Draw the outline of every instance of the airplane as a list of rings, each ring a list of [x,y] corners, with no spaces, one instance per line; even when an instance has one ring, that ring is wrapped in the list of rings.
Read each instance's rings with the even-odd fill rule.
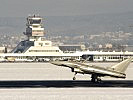
[[[69,60],[71,61],[52,61],[51,63],[58,66],[62,66],[66,67],[71,68],[71,71],[74,72],[75,72],[73,79],[74,80],[76,80],[76,77],[75,77],[77,73],[84,74],[91,74],[91,82],[101,82],[101,77],[108,76],[116,78],[126,78],[126,76],[125,72],[128,66],[132,60],[132,58],[129,58],[111,67],[105,67],[107,68],[103,67],[94,65],[90,65],[84,62],[80,62]]]

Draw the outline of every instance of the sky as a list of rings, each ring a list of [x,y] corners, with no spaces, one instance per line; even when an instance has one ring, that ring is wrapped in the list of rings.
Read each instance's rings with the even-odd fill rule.
[[[24,17],[31,14],[38,14],[42,16],[69,16],[86,15],[109,13],[120,13],[129,12],[133,12],[133,0],[0,0],[0,17]]]

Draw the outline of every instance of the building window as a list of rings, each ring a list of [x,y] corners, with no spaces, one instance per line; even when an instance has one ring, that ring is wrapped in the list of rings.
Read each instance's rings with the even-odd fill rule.
[[[39,43],[40,46],[43,46],[43,43]]]
[[[45,43],[45,45],[49,45],[49,43]]]
[[[59,52],[59,50],[29,50],[29,52]]]

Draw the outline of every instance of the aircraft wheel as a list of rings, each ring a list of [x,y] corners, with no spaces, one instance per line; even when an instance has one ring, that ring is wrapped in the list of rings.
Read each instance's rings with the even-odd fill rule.
[[[99,78],[97,78],[97,82],[99,82],[100,84],[101,80],[100,78]]]
[[[96,80],[97,79],[92,78],[91,81],[92,82],[94,82],[95,84]]]
[[[76,77],[73,77],[73,80],[76,80]]]

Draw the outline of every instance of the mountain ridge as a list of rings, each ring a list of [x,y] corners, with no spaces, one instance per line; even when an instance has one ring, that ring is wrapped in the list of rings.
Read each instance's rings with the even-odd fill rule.
[[[127,13],[122,13],[104,14],[89,15],[73,16],[44,16],[43,26],[44,26],[48,36],[53,35],[67,35],[70,36],[68,35],[76,36],[74,35],[92,34],[99,34],[102,32],[113,32],[117,31],[132,32],[133,30],[132,28],[133,24],[133,12],[125,12]],[[5,34],[21,34],[25,31],[26,25],[26,18],[22,17],[0,17],[0,34],[4,33]]]

